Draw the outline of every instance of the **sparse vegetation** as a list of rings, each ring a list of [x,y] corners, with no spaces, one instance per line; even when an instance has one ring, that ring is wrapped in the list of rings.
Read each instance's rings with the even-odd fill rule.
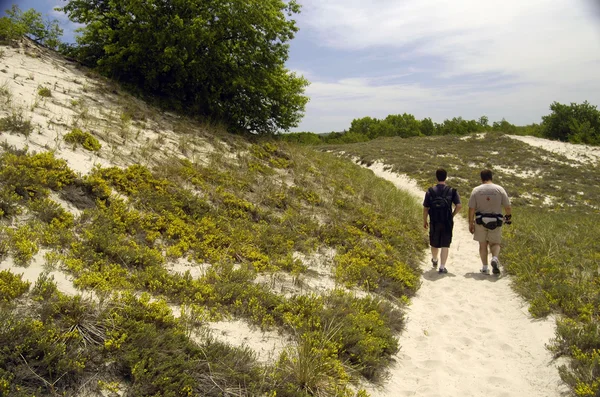
[[[0,131],[4,131],[6,132],[28,136],[33,132],[33,126],[30,120],[26,119],[24,115],[22,110],[18,109],[19,110],[13,109],[11,113],[7,116],[0,119]]]

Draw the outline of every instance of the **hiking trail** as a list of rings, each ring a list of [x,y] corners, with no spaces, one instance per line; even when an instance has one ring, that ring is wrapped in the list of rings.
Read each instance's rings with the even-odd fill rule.
[[[367,388],[372,397],[420,396],[501,397],[525,396],[532,397],[551,397],[564,395],[568,390],[561,382],[556,363],[545,346],[554,336],[555,327],[554,318],[539,320],[531,318],[526,302],[510,288],[510,277],[482,274],[477,244],[468,230],[467,220],[457,215],[447,267],[448,274],[439,274],[431,265],[429,252],[421,265],[423,270],[422,284],[407,311],[407,325],[400,338],[401,348],[390,368],[389,378],[379,388]],[[409,191],[421,204],[425,192],[406,176],[387,171],[382,163],[374,163],[370,168],[377,176],[393,182],[398,188]],[[463,211],[468,211],[467,203],[470,192],[460,192]]]

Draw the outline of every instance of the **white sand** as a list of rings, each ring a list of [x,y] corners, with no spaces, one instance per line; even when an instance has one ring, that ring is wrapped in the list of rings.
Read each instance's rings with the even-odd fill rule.
[[[74,286],[70,276],[59,270],[47,270],[45,266],[46,261],[44,256],[49,250],[40,250],[32,259],[28,266],[19,266],[15,264],[13,258],[9,256],[0,262],[0,270],[10,270],[11,273],[19,275],[20,273],[22,281],[29,281],[31,284],[30,288],[32,288],[42,273],[47,272],[49,277],[53,278],[60,292],[70,295],[77,295],[83,293]]]
[[[286,342],[285,338],[273,331],[268,331],[264,332],[257,328],[249,326],[247,323],[241,320],[236,320],[232,321],[225,321],[209,323],[209,328],[214,336],[219,340],[226,342],[234,346],[243,347],[243,346],[250,347],[257,355],[258,360],[264,362],[274,362],[279,356],[289,342]]]
[[[0,118],[15,114],[19,114],[33,125],[33,131],[28,137],[0,130],[0,142],[5,142],[19,149],[27,147],[31,151],[54,151],[55,156],[66,160],[70,168],[82,174],[88,174],[95,165],[107,166],[128,166],[132,164],[152,165],[174,156],[193,159],[199,162],[207,162],[208,155],[216,150],[205,138],[205,132],[199,124],[153,107],[121,90],[118,86],[71,62],[66,60],[56,53],[43,48],[25,38],[19,48],[1,45],[0,49],[4,53],[0,60]],[[94,135],[102,145],[101,151],[95,153],[66,143],[63,138],[65,134],[71,132],[73,128],[79,128]],[[51,97],[42,97],[37,94],[40,87],[50,88]]]
[[[532,146],[538,147],[551,152],[563,155],[568,158],[583,164],[592,164],[597,163],[600,159],[600,147],[585,145],[573,144],[559,141],[555,141],[531,136],[525,136],[509,135],[509,137],[526,143]]]
[[[566,389],[561,383],[556,366],[544,345],[554,336],[554,319],[534,320],[528,313],[526,303],[511,290],[509,276],[482,275],[477,243],[473,241],[465,219],[458,216],[454,229],[454,235],[447,266],[449,273],[442,276],[432,269],[429,254],[422,264],[423,271],[422,284],[409,310],[407,326],[400,339],[401,349],[392,366],[389,380],[380,388],[368,387],[372,397],[421,396],[440,396],[507,397],[511,396],[545,397],[560,396]],[[424,193],[409,177],[384,171],[382,163],[376,163],[371,168],[377,175],[414,194],[417,200],[422,201]]]

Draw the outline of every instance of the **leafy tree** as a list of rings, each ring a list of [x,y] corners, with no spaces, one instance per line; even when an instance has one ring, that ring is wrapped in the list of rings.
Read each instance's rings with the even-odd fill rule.
[[[500,122],[493,122],[492,129],[493,131],[505,133],[513,134],[517,132],[517,127],[509,122],[507,121],[503,118]]]
[[[63,32],[59,25],[58,20],[43,19],[41,13],[34,10],[33,8],[23,12],[15,3],[11,8],[5,11],[8,17],[4,17],[0,23],[0,38],[4,37],[6,39],[13,40],[21,36],[25,35],[31,39],[48,47],[55,49],[61,44],[59,39]]]
[[[484,115],[479,118],[478,122],[481,126],[485,128],[489,127],[489,118],[486,116]]]
[[[438,125],[437,132],[441,135],[463,135],[471,133],[480,131],[484,129],[480,122],[473,120],[466,120],[461,117],[455,117],[451,119],[446,119],[443,123]]]
[[[173,101],[177,106],[202,116],[224,121],[235,129],[258,133],[273,133],[297,126],[303,114],[308,98],[303,95],[308,82],[285,68],[289,47],[288,43],[297,31],[296,22],[289,17],[300,12],[300,6],[293,0],[286,2],[282,0],[146,0],[70,0],[63,9],[71,20],[85,25],[72,52],[83,63],[97,68],[105,75],[140,88],[145,91]]]
[[[380,122],[380,120],[373,118],[369,117],[365,117],[360,119],[354,119],[351,123],[349,130],[349,132],[353,133],[362,134],[370,137],[371,139],[377,137],[374,135],[376,132],[376,127]]]
[[[394,136],[407,137],[417,136],[420,135],[420,121],[418,120],[411,114],[405,113],[401,115],[388,115],[384,121],[389,124],[392,128],[393,134]]]
[[[594,106],[585,101],[581,104],[573,103],[569,105],[553,102],[550,107],[551,114],[542,117],[542,129],[544,137],[565,141],[571,141],[575,143],[583,143],[598,144],[600,140],[600,111]]]
[[[431,118],[426,118],[422,120],[421,119],[420,127],[420,131],[422,135],[429,136],[435,135],[436,131],[436,128]]]

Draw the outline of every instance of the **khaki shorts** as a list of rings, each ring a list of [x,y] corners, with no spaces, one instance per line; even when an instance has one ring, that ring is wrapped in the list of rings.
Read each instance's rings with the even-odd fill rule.
[[[493,230],[486,229],[483,225],[475,224],[475,231],[473,237],[474,240],[480,242],[488,242],[492,244],[501,244],[501,233],[502,227],[498,227]]]

